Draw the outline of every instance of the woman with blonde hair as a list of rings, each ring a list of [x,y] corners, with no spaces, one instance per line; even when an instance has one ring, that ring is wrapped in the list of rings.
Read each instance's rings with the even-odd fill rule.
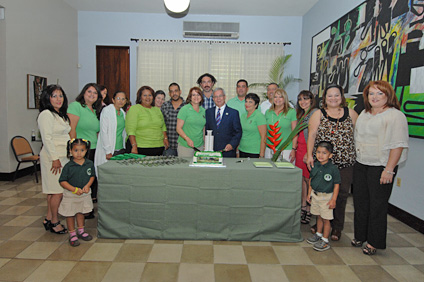
[[[266,111],[265,116],[267,124],[267,146],[265,150],[265,158],[271,159],[278,148],[278,145],[286,139],[297,125],[296,112],[293,108],[290,108],[287,94],[285,90],[281,89],[277,89],[274,94],[273,103],[270,109]],[[295,159],[295,152],[297,148],[297,137],[295,137],[282,153],[282,158],[288,161],[293,162]]]

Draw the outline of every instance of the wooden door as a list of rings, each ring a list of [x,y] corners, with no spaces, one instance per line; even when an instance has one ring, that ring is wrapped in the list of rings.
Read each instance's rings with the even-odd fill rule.
[[[108,96],[110,97],[110,101],[116,91],[124,91],[129,100],[130,94],[130,71],[129,50],[129,46],[96,46],[97,81],[98,84],[106,86],[108,90]]]

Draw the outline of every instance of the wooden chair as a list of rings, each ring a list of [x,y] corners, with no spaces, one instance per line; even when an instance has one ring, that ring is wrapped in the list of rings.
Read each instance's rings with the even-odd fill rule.
[[[38,184],[37,166],[40,157],[37,155],[35,155],[30,144],[27,139],[22,136],[16,136],[12,138],[11,142],[11,146],[16,159],[18,163],[16,170],[14,174],[13,181],[15,181],[19,168],[20,164],[23,163],[28,162],[32,162],[34,166],[34,170],[36,181]]]

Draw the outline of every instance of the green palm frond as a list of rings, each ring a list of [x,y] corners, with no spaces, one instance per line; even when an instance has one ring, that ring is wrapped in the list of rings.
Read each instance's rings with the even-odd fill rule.
[[[307,123],[303,124],[302,123],[303,119],[308,115],[311,110],[310,108],[309,110],[305,112],[305,113],[302,117],[298,122],[296,126],[292,131],[290,135],[283,141],[285,142],[280,143],[278,147],[277,146],[277,150],[274,154],[271,159],[274,162],[276,162],[284,149],[291,143],[293,138],[300,132],[305,129],[308,125]]]
[[[292,56],[291,53],[287,55],[279,56],[275,58],[269,71],[268,75],[269,81],[267,82],[262,82],[252,83],[248,86],[251,88],[265,88],[271,83],[276,83],[280,89],[284,89],[290,84],[296,82],[301,82],[302,80],[291,75],[283,76],[287,65]],[[266,93],[264,93],[264,94],[266,98]]]

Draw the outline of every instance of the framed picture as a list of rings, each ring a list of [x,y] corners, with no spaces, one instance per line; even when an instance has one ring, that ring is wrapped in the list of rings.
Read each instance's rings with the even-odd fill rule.
[[[343,88],[350,107],[354,109],[359,113],[363,108],[362,92],[370,81],[383,80],[391,84],[401,105],[401,110],[407,118],[410,137],[420,138],[424,139],[424,72],[423,23],[423,1],[414,0],[410,1],[372,0],[367,0],[312,37],[312,46],[310,80],[310,91],[320,98],[326,87],[331,84],[338,84]]]
[[[35,75],[27,74],[27,108],[30,109],[39,109],[40,104],[40,96],[42,92],[47,86],[47,78]]]

